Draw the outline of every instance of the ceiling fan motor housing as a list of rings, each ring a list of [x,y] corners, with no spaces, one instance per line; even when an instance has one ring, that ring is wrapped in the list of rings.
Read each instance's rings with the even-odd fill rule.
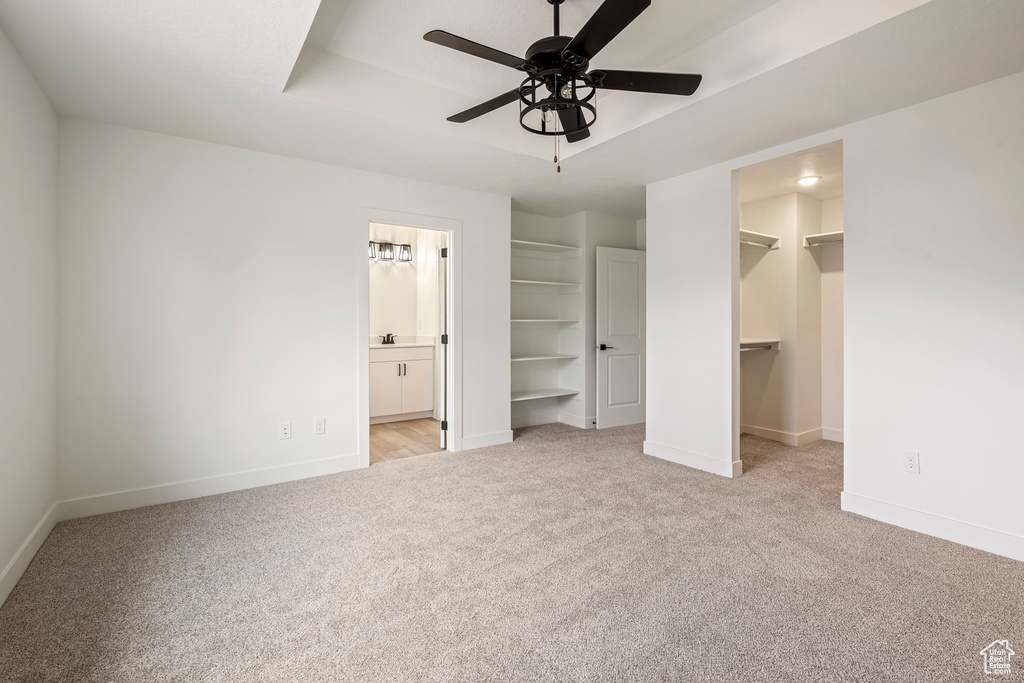
[[[529,74],[519,88],[520,110],[520,122],[523,128],[536,134],[552,136],[574,134],[589,128],[596,120],[597,114],[594,99],[596,91],[586,78],[586,69],[589,62],[585,59],[566,59],[565,49],[573,40],[569,36],[550,36],[537,41],[528,49],[523,70]]]

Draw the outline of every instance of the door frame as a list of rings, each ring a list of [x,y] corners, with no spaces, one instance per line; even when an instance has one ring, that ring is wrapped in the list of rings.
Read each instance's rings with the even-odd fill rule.
[[[448,450],[454,452],[462,450],[462,263],[462,220],[421,215],[369,207],[358,207],[357,218],[363,238],[360,243],[364,252],[371,222],[447,233],[448,257],[448,327],[449,341],[447,352],[448,359],[446,377],[447,386]],[[365,468],[370,464],[369,415],[369,259],[361,259],[359,278],[359,319],[358,323],[359,403],[359,454],[358,467]]]
[[[595,310],[594,321],[596,358],[594,379],[595,413],[594,421],[598,429],[634,424],[646,421],[646,305],[647,301],[646,282],[646,251],[642,250],[598,245],[595,254],[595,287],[594,296]],[[643,271],[640,280],[639,336],[640,340],[640,362],[638,383],[639,401],[645,418],[638,422],[625,422],[620,424],[602,425],[602,413],[601,408],[604,398],[601,387],[607,388],[608,377],[606,372],[604,386],[601,381],[602,367],[607,368],[606,362],[609,355],[613,355],[601,349],[600,345],[612,339],[601,328],[601,322],[609,322],[603,318],[601,302],[602,282],[610,286],[605,280],[606,273],[602,270],[601,256],[606,254],[610,262],[617,252],[620,256],[626,252],[639,255],[637,262]],[[606,420],[612,416],[604,415]]]

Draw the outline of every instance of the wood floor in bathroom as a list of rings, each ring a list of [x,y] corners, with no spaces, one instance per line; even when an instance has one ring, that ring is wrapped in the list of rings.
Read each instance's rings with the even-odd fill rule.
[[[370,464],[437,452],[444,450],[440,446],[440,423],[436,420],[428,418],[370,425]]]

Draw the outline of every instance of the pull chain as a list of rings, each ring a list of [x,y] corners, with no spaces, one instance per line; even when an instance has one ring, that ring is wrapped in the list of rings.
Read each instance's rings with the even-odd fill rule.
[[[555,139],[556,144],[555,151],[554,161],[556,165],[556,172],[560,173],[559,155],[560,149],[560,135],[558,135],[559,130],[560,118],[556,116],[555,123],[555,128],[556,132]],[[556,6],[556,12],[557,10],[557,4]]]

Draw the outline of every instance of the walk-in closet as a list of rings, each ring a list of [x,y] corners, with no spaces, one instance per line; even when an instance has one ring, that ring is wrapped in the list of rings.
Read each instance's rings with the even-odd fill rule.
[[[842,143],[837,143],[739,172],[739,268],[737,274],[740,292],[740,432],[799,446],[823,439],[843,442],[843,210]]]

